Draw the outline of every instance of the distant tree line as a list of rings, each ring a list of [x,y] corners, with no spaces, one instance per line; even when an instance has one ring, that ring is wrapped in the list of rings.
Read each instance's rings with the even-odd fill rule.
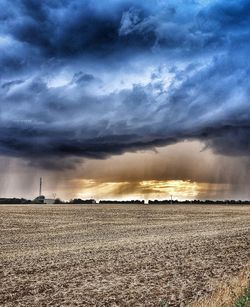
[[[31,200],[29,200],[22,198],[0,198],[0,204],[30,204],[31,202]]]
[[[124,201],[114,200],[101,200],[100,199],[99,204],[144,204],[144,200],[128,200]]]
[[[72,199],[69,201],[64,201],[58,198],[56,198],[54,202],[54,204],[93,204],[97,202],[93,199],[82,199],[78,198]]]
[[[150,200],[149,199],[148,204],[250,204],[250,200],[186,200],[182,201],[176,200]]]
[[[155,205],[160,204],[190,204],[219,205],[242,204],[250,204],[250,200],[183,200],[185,201],[172,200],[166,199],[168,200],[149,200],[148,203],[149,204]],[[72,199],[69,201],[64,201],[58,198],[56,198],[54,202],[54,204],[93,204],[97,203],[95,199],[86,199],[76,198]],[[0,198],[0,204],[27,204],[38,203],[34,200],[29,200],[22,198]],[[145,200],[123,200],[125,201],[117,200],[101,200],[100,199],[99,204],[145,204]]]
[[[93,199],[85,199],[85,200],[78,198],[79,199],[74,199],[69,201],[69,204],[93,204],[97,202]]]

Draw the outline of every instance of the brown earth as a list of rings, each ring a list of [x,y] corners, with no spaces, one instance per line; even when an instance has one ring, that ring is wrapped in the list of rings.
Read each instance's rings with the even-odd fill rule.
[[[168,306],[186,306],[199,298],[210,294],[222,283],[239,274],[246,266],[250,258],[250,206],[163,205],[159,206],[137,205],[78,205],[46,206],[42,205],[10,206],[0,206],[0,306],[7,306]]]

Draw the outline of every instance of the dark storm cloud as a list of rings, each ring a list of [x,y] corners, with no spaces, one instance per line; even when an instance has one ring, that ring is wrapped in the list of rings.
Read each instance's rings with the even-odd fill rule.
[[[14,80],[12,81],[6,82],[2,84],[2,88],[5,89],[3,88],[8,88],[8,89],[12,87],[13,86],[23,83],[23,81],[21,80]]]
[[[91,0],[57,1],[58,2],[44,1],[40,2],[36,0],[22,1],[14,1],[9,12],[2,13],[1,19],[3,24],[3,31],[9,34],[18,41],[38,48],[45,57],[71,57],[84,54],[95,53],[105,55],[118,51],[129,45],[142,46],[146,44],[153,44],[145,37],[149,34],[143,35],[143,34],[132,37],[122,39],[119,34],[119,30],[123,16],[131,7],[138,7],[138,14],[143,18],[150,13],[149,9],[150,5],[144,5],[141,0],[134,3],[131,1],[112,1],[110,0],[105,3],[97,3]]]
[[[57,1],[15,0],[10,3],[6,1],[0,2],[0,130],[0,154],[26,158],[45,167],[51,168],[51,161],[56,158],[61,159],[62,163],[55,163],[56,167],[70,168],[79,157],[102,158],[115,154],[174,143],[187,139],[199,139],[219,153],[230,155],[250,155],[250,134],[249,77],[250,6],[248,1],[212,1],[205,4],[201,1],[135,1],[121,0],[93,1],[89,0]],[[142,75],[145,68],[151,69],[151,80],[134,83],[132,74]],[[116,85],[116,80],[127,81],[127,87]],[[68,157],[68,164],[63,162]]]
[[[183,48],[182,52],[193,51],[198,48],[215,44],[221,42],[221,37],[206,27],[207,20],[212,11],[202,13],[202,9],[192,1],[185,1],[185,5],[182,1],[164,3],[163,1],[148,1],[110,0],[99,2],[88,0],[59,1],[55,2],[31,0],[14,0],[11,5],[3,0],[0,18],[2,26],[1,32],[10,36],[22,46],[24,52],[29,52],[24,48],[31,47],[38,52],[40,56],[47,58],[70,58],[83,55],[112,56],[113,54],[143,52],[156,48],[178,49],[178,53]],[[19,61],[20,53],[12,59]]]

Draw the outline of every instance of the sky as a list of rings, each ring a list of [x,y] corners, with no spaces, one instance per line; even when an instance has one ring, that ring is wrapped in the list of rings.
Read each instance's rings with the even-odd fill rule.
[[[56,194],[59,198],[69,199],[73,197],[105,199],[165,199],[171,196],[180,199],[208,198],[213,199],[250,198],[250,158],[250,105],[249,101],[250,85],[249,79],[250,67],[249,59],[250,43],[250,2],[246,0],[132,0],[42,0],[0,0],[0,198],[13,196],[31,198],[38,195],[39,177],[43,176],[43,192],[48,198]]]

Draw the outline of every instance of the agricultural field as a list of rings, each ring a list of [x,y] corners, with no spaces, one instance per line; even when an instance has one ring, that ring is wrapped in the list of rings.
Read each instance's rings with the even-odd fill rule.
[[[163,205],[159,206],[150,205],[50,205],[3,206],[0,209],[0,306],[7,306],[187,306],[204,297],[208,297],[222,284],[238,276],[241,271],[245,269],[250,259],[250,206]]]

